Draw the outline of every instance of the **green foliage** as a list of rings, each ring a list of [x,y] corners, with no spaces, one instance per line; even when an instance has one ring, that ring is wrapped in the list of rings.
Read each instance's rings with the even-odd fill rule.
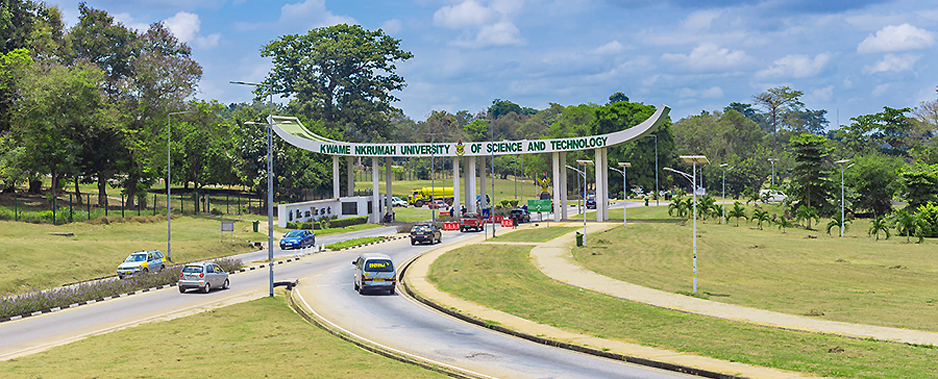
[[[787,194],[791,202],[818,208],[819,212],[826,214],[833,212],[834,204],[830,201],[833,184],[829,179],[830,171],[824,168],[825,160],[834,149],[828,146],[827,141],[824,137],[811,134],[800,134],[792,137],[790,143],[795,164],[789,189]]]
[[[800,205],[796,211],[796,219],[799,224],[802,221],[806,221],[805,228],[811,230],[811,222],[813,219],[816,223],[820,223],[820,217],[817,208]]]
[[[781,86],[779,87],[771,88],[753,98],[755,104],[764,107],[766,110],[764,117],[771,128],[769,131],[773,134],[773,150],[777,150],[777,135],[781,125],[787,114],[804,106],[800,99],[803,94],[802,91],[792,89],[787,86]]]
[[[736,227],[740,226],[739,225],[739,218],[743,218],[748,220],[746,213],[740,202],[736,201],[732,209],[727,212],[727,217],[734,218],[736,219]]]
[[[904,199],[909,203],[909,207],[915,209],[930,202],[938,202],[938,164],[928,165],[920,164],[915,166],[899,168],[898,173],[899,177],[904,187]]]
[[[914,213],[910,213],[905,209],[901,209],[896,211],[895,211],[891,220],[891,227],[894,227],[899,235],[907,237],[907,242],[910,242],[911,235],[922,236],[922,229],[920,224],[920,220]]]
[[[697,208],[698,218],[705,220],[716,213],[718,211],[715,203],[715,199],[708,195],[698,197]]]
[[[938,205],[930,202],[919,206],[916,210],[916,216],[918,220],[920,231],[921,229],[920,242],[922,237],[938,237]]]
[[[519,105],[507,100],[495,99],[490,106],[487,111],[487,115],[490,120],[496,120],[501,117],[507,115],[512,112],[518,115],[522,115],[522,109]]]
[[[797,225],[787,218],[783,216],[777,218],[773,221],[784,234],[787,228],[791,228],[796,226]]]
[[[864,156],[856,156],[850,160],[855,166],[845,171],[845,185],[853,189],[855,196],[852,201],[855,210],[862,209],[871,211],[876,216],[882,215],[892,212],[891,200],[900,186],[897,170],[903,165],[901,159],[878,154],[872,154]]]
[[[668,206],[668,214],[675,217],[688,218],[688,217],[693,200],[692,198],[684,195],[679,195],[672,197],[671,202]]]
[[[904,157],[908,155],[913,142],[910,138],[910,133],[913,128],[912,120],[904,114],[912,111],[910,107],[898,109],[885,106],[883,111],[875,114],[862,115],[851,118],[852,123],[837,130],[834,134],[835,138],[841,140],[847,150],[857,154],[863,154],[873,152],[879,152],[887,155]]]
[[[826,227],[826,231],[829,236],[833,228],[840,228],[842,223],[841,222],[841,213],[835,213],[832,217],[831,221],[829,221]],[[852,221],[849,217],[843,223],[843,231],[845,234],[849,227],[849,226]]]
[[[295,34],[282,36],[262,47],[260,56],[273,58],[273,67],[265,82],[273,86],[273,93],[294,97],[293,105],[309,117],[323,120],[327,126],[345,128],[346,137],[362,140],[377,138],[386,138],[390,137],[389,122],[385,114],[393,109],[391,103],[397,100],[390,92],[402,90],[406,81],[396,73],[396,62],[412,58],[413,54],[400,48],[400,41],[386,34],[381,30],[369,31],[358,25],[339,24],[310,30],[305,35]],[[260,98],[267,94],[267,89],[260,86],[255,92]]]
[[[770,217],[767,210],[755,209],[752,215],[751,220],[755,220],[760,230],[763,230],[762,224],[769,221]]]
[[[872,220],[868,231],[868,235],[874,236],[878,242],[880,232],[885,233],[885,239],[890,238],[889,223],[885,216],[879,216]]]

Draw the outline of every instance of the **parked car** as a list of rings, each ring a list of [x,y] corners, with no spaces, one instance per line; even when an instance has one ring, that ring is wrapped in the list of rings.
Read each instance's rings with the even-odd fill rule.
[[[787,195],[782,192],[778,190],[770,189],[760,189],[760,198],[764,199],[768,202],[781,202],[787,199]]]
[[[125,276],[135,274],[139,272],[148,272],[152,271],[156,272],[160,271],[165,267],[166,259],[162,253],[158,250],[153,250],[149,251],[143,251],[132,253],[119,266],[116,271],[119,278],[124,278]]]
[[[460,231],[464,232],[471,229],[477,231],[482,230],[484,226],[482,217],[478,213],[472,212],[466,212],[461,216],[460,223]]]
[[[315,245],[315,236],[313,232],[309,230],[292,230],[284,235],[280,242],[280,248],[283,250],[299,248],[304,248]]]
[[[370,290],[384,290],[391,294],[395,293],[396,273],[392,259],[388,256],[384,254],[368,253],[364,253],[351,263],[355,266],[355,272],[353,280],[353,285],[355,290],[362,294]]]
[[[521,208],[515,208],[510,211],[509,216],[510,219],[517,220],[517,224],[523,223],[527,223],[531,221],[531,216],[530,212],[525,209]]]
[[[448,207],[448,204],[443,200],[436,200],[431,203],[427,206],[431,209],[444,209]]]
[[[410,234],[412,245],[416,245],[418,243],[429,242],[430,244],[441,243],[442,230],[432,223],[417,223],[412,228]]]
[[[397,207],[406,207],[408,206],[408,202],[398,197],[392,197],[392,206]]]
[[[212,262],[197,262],[186,264],[182,270],[177,285],[179,292],[183,293],[192,288],[197,288],[206,293],[210,292],[212,288],[218,288],[225,289],[229,288],[229,281],[228,274],[219,266]]]

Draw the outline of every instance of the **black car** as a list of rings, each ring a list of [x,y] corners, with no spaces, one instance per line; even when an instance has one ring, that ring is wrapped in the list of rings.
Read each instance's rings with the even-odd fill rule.
[[[430,244],[441,243],[442,231],[435,224],[429,223],[418,223],[412,227],[410,234],[412,245],[416,245],[418,243],[429,242]]]
[[[595,195],[591,194],[587,197],[585,204],[587,209],[596,209],[596,200]]]
[[[515,208],[510,211],[509,218],[513,220],[516,220],[518,224],[523,223],[527,223],[531,221],[531,217],[530,213],[526,209],[520,208]]]

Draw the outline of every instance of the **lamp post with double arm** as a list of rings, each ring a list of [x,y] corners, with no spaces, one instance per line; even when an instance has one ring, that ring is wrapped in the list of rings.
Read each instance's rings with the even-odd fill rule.
[[[167,115],[167,174],[166,184],[167,194],[167,259],[172,263],[171,248],[171,116],[192,113],[196,111],[180,111],[178,112],[172,112]]]
[[[704,155],[696,155],[694,156],[680,156],[679,158],[686,163],[692,164],[693,168],[692,175],[667,167],[663,168],[665,170],[680,174],[691,182],[693,195],[693,232],[692,236],[693,246],[693,270],[694,274],[693,279],[693,293],[697,293],[697,225],[696,221],[697,217],[697,205],[696,196],[697,192],[696,175],[696,169],[698,164],[709,164],[709,160]]]
[[[627,202],[626,204],[627,196],[627,183],[625,169],[632,166],[629,162],[618,162],[618,166],[623,168],[621,170],[610,167],[609,169],[617,172],[621,174],[623,178],[623,226],[627,226],[627,219],[626,210]]]

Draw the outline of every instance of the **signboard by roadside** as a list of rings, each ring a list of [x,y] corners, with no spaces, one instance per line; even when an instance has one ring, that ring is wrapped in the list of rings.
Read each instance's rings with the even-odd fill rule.
[[[547,199],[548,200],[528,200],[528,212],[551,212],[551,200]]]

